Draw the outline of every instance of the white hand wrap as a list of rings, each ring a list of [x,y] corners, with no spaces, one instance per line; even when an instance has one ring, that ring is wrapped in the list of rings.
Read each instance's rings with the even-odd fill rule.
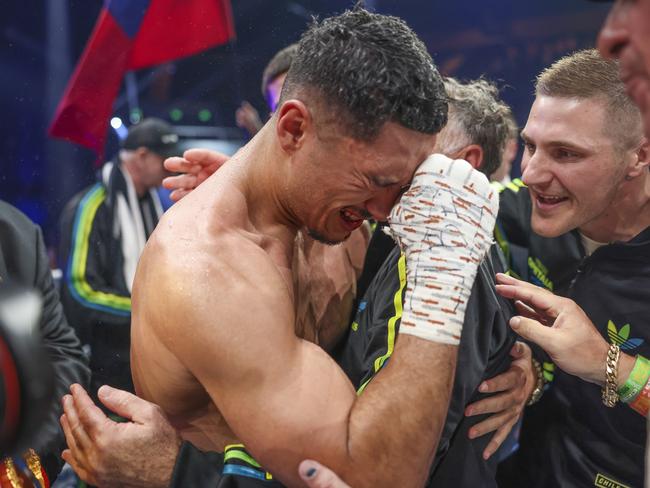
[[[430,341],[459,345],[467,302],[480,264],[491,244],[495,220],[498,210],[498,197],[485,176],[472,168],[465,160],[452,160],[441,154],[435,154],[426,159],[416,171],[410,188],[392,210],[389,220],[391,233],[405,254],[407,266],[407,285],[400,329],[400,334],[411,334]]]

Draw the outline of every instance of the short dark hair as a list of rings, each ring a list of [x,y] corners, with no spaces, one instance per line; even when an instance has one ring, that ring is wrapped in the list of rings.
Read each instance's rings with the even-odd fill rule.
[[[282,90],[281,103],[299,92],[315,93],[326,109],[337,110],[336,119],[344,131],[356,139],[369,141],[374,139],[386,122],[395,122],[406,128],[432,135],[440,131],[447,121],[447,98],[441,77],[423,43],[404,21],[396,17],[370,13],[361,7],[321,21],[315,20],[301,38]]]
[[[498,87],[485,79],[474,80],[462,83],[452,78],[446,78],[444,82],[449,99],[449,122],[442,134],[438,143],[444,146],[443,152],[452,153],[470,144],[477,144],[483,149],[483,163],[480,169],[488,177],[497,170],[502,161],[506,142],[510,138],[512,113],[508,105],[500,99]]]
[[[266,66],[263,72],[261,90],[264,97],[266,100],[266,93],[268,84],[281,75],[288,72],[294,57],[298,49],[298,44],[294,43],[282,49],[276,53]]]

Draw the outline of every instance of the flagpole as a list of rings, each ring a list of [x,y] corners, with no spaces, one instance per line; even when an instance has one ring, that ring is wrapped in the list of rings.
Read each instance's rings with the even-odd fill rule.
[[[124,81],[125,83],[126,96],[130,123],[135,124],[139,123],[142,117],[142,111],[140,110],[137,78],[135,72],[131,70],[126,72]]]

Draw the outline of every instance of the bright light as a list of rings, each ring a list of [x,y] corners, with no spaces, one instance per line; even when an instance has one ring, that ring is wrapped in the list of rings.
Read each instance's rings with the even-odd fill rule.
[[[111,127],[116,130],[123,126],[123,122],[122,122],[121,118],[117,117],[113,117],[112,119],[111,117],[110,123]]]

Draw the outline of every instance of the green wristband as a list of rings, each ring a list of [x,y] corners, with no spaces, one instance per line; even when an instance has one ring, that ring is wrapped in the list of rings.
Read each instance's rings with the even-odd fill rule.
[[[643,389],[650,378],[650,361],[643,356],[637,355],[634,366],[624,385],[618,390],[621,402],[628,403],[634,400]]]

